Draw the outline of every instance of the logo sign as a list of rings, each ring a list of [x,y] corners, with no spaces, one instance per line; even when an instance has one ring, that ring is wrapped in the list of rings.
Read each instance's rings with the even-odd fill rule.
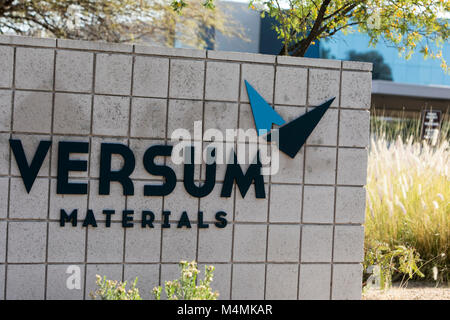
[[[303,115],[287,123],[281,117],[257,92],[246,80],[245,82],[258,134],[269,132],[265,138],[268,142],[272,141],[272,137],[271,128],[273,123],[279,125],[278,132],[279,137],[278,148],[284,153],[292,158],[294,158],[311,134],[334,100],[335,98],[329,100]]]
[[[120,183],[124,196],[132,196],[137,192],[149,197],[167,196],[174,190],[177,183],[176,172],[170,167],[163,164],[157,164],[155,160],[160,157],[171,157],[174,161],[174,150],[182,149],[184,172],[183,182],[185,190],[193,197],[201,198],[210,195],[216,184],[216,167],[220,160],[216,141],[205,151],[206,174],[205,181],[199,185],[194,178],[196,159],[196,150],[201,149],[195,143],[170,145],[150,145],[140,160],[148,174],[163,177],[163,183],[144,185],[143,190],[135,190],[131,175],[135,169],[137,159],[128,145],[117,143],[100,143],[99,182],[98,195],[109,195],[111,183]],[[284,120],[247,81],[245,81],[256,129],[255,134],[259,139],[263,139],[267,145],[275,145],[277,149],[291,158],[295,157],[330,106],[334,98],[327,101],[288,123]],[[226,159],[226,170],[219,196],[226,198],[231,197],[234,182],[243,199],[253,183],[256,198],[266,198],[260,153],[259,149],[244,173],[241,167],[242,161],[238,161],[238,157],[232,146],[232,156]],[[85,182],[74,182],[69,179],[70,172],[87,172],[87,160],[79,160],[71,159],[71,154],[89,154],[89,142],[60,141],[58,145],[57,160],[57,194],[66,195],[87,195],[89,185]],[[29,194],[53,141],[40,141],[31,162],[27,160],[21,139],[10,139],[10,146],[20,172],[26,190]],[[60,225],[64,226],[69,222],[76,227],[78,219],[78,209],[68,208],[60,208]],[[141,226],[153,228],[155,214],[148,208],[141,208]],[[122,210],[122,224],[124,228],[133,227],[134,210]],[[215,227],[222,228],[227,225],[226,212],[220,211],[215,213]],[[82,225],[97,227],[97,220],[92,210],[88,209]],[[177,224],[178,228],[191,228],[190,219],[185,210]],[[118,156],[123,158],[123,166],[118,170],[112,170],[112,158]],[[116,211],[105,208],[102,213],[106,218],[106,228],[111,226],[111,217]],[[170,228],[170,211],[166,210],[162,212],[163,228]],[[203,212],[197,211],[198,228],[209,228],[208,224],[204,223]],[[187,133],[186,129],[180,127],[181,133]],[[215,131],[215,137],[222,133]],[[176,140],[172,133],[172,142]],[[279,160],[272,157],[272,162]],[[278,127],[272,128],[275,123]],[[171,161],[176,164],[180,162]]]
[[[423,140],[435,141],[439,135],[440,128],[442,116],[441,110],[425,110],[422,114],[422,123],[421,136]]]

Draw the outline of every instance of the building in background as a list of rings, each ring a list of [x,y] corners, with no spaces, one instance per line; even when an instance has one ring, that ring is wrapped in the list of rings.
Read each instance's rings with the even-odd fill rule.
[[[438,60],[429,59],[425,60],[419,53],[413,55],[409,61],[400,57],[396,48],[389,47],[382,41],[375,47],[369,47],[369,39],[367,35],[356,32],[348,35],[340,33],[329,39],[323,40],[310,47],[306,55],[307,57],[346,60],[368,61],[374,63],[372,94],[372,110],[377,110],[391,116],[401,115],[406,117],[419,115],[422,111],[430,109],[439,110],[446,115],[450,109],[450,75],[443,71]],[[207,49],[270,54],[278,54],[282,47],[281,40],[277,39],[277,33],[271,28],[276,21],[269,17],[262,18],[258,12],[248,8],[248,4],[243,2],[220,2],[221,8],[241,24],[247,39],[229,38],[213,30],[210,34],[214,41],[210,41]],[[450,44],[446,43],[443,49],[443,54],[447,61],[450,61]]]

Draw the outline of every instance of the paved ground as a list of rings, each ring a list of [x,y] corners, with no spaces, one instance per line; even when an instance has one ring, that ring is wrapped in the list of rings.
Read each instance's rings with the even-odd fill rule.
[[[363,300],[450,300],[450,286],[442,285],[438,287],[433,283],[415,282],[409,282],[406,288],[399,287],[398,283],[393,285],[391,289],[384,291],[374,289],[370,289],[363,293]]]

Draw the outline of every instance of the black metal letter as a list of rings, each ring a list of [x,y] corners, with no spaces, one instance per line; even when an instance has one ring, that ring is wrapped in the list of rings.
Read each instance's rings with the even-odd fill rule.
[[[121,183],[123,188],[123,195],[134,195],[134,186],[132,181],[129,177],[135,167],[135,158],[131,150],[126,145],[115,143],[102,143],[101,146],[100,167],[99,188],[99,195],[110,195],[110,181],[116,181]],[[112,154],[118,154],[122,156],[124,160],[124,165],[119,171],[111,171],[111,166]]]
[[[153,175],[157,175],[165,177],[165,182],[161,185],[144,185],[144,196],[164,196],[170,194],[174,189],[176,185],[176,175],[174,171],[169,167],[164,165],[157,165],[153,162],[156,156],[171,156],[173,146],[163,145],[155,145],[148,148],[145,153],[143,159],[143,163],[145,168],[147,172]]]
[[[27,192],[29,193],[46,156],[50,147],[52,143],[51,141],[40,141],[39,145],[30,165],[28,164],[21,140],[11,139],[10,138],[9,143],[15,157],[16,161],[18,167]]]
[[[87,183],[69,183],[69,171],[87,171],[87,160],[70,160],[70,153],[89,153],[89,142],[67,142],[61,141],[58,145],[58,161],[57,184],[57,194],[87,194]]]
[[[221,192],[221,197],[230,197],[231,195],[234,180],[236,183],[242,196],[244,198],[253,180],[254,181],[255,191],[256,198],[265,198],[264,180],[261,174],[261,169],[262,165],[259,158],[259,150],[257,156],[257,163],[250,164],[245,174],[245,176],[237,160],[236,152],[234,155],[234,163],[228,164],[227,167],[224,181]]]

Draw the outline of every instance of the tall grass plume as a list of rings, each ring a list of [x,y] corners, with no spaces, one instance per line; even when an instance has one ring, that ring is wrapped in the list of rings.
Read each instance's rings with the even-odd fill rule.
[[[437,277],[442,281],[450,281],[450,151],[448,139],[441,139],[435,147],[421,142],[416,138],[411,137],[405,140],[399,136],[393,141],[379,134],[372,137],[368,165],[366,220],[366,251],[380,243],[388,244],[392,249],[399,245],[413,248],[420,256],[419,270],[428,278],[432,279]]]

